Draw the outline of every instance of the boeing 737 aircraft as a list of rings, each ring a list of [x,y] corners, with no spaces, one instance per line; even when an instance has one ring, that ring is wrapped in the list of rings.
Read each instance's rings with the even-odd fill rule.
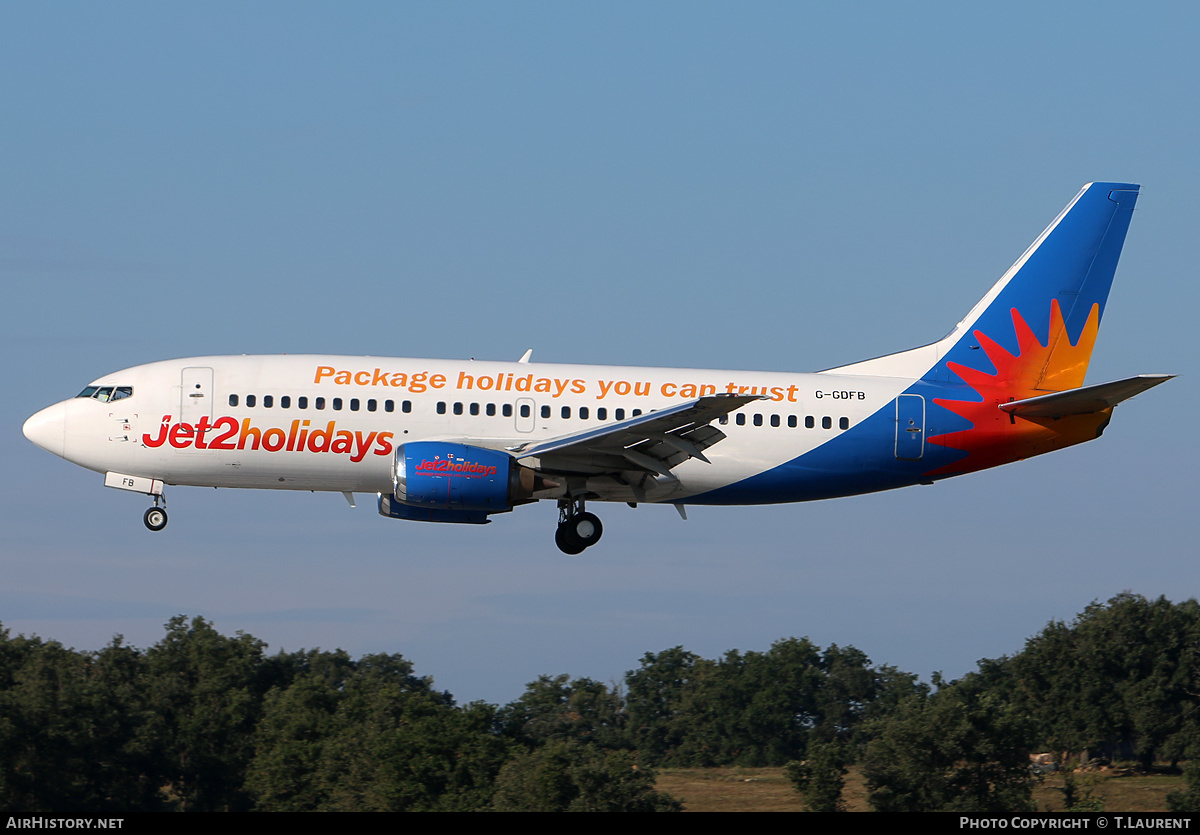
[[[29,417],[23,432],[34,444],[105,476],[105,485],[153,497],[143,521],[152,532],[166,527],[164,485],[329,491],[378,494],[378,512],[395,519],[480,524],[519,505],[550,499],[558,504],[557,546],[572,555],[598,542],[603,529],[587,502],[671,503],[685,516],[684,506],[783,503],[847,496],[936,481],[1096,439],[1109,423],[1115,405],[1171,377],[1160,373],[1082,387],[1139,186],[1092,182],[1081,191],[948,336],[933,344],[817,373],[794,373],[532,364],[527,353],[518,363],[330,356],[210,356],[150,363],[103,376],[75,396]]]

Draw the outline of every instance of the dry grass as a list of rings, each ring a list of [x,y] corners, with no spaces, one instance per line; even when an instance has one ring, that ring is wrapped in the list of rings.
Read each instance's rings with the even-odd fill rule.
[[[710,769],[662,769],[658,771],[657,787],[682,801],[686,811],[725,812],[805,811],[803,800],[779,768],[714,768]],[[1106,812],[1166,812],[1166,793],[1183,789],[1184,783],[1182,776],[1160,774],[1125,776],[1109,771],[1077,775],[1076,780],[1081,798],[1086,791],[1103,801]],[[1050,775],[1033,791],[1036,805],[1039,811],[1063,811],[1062,775]],[[855,767],[847,776],[843,796],[849,811],[869,811],[863,779]]]
[[[1109,770],[1088,773],[1079,773],[1074,776],[1081,799],[1087,791],[1102,801],[1105,812],[1167,812],[1166,795],[1173,791],[1182,791],[1185,787],[1184,777],[1177,775],[1154,773],[1145,775]],[[1065,782],[1061,775],[1050,775],[1034,791],[1035,804],[1040,811],[1062,811],[1064,807],[1062,788]]]

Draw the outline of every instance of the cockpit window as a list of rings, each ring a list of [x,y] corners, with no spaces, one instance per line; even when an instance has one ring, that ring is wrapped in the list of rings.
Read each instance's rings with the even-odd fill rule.
[[[133,388],[126,386],[112,387],[114,386],[87,386],[77,397],[84,398],[95,399],[101,402],[107,402],[119,400],[131,397],[133,393]]]

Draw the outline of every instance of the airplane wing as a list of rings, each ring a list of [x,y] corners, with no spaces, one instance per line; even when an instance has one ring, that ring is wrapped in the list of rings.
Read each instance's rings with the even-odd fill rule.
[[[671,477],[671,469],[691,457],[709,463],[703,451],[727,436],[709,423],[756,400],[767,399],[760,395],[716,394],[665,409],[649,412],[624,421],[540,442],[506,448],[513,456],[532,465],[541,472],[574,475],[589,475],[633,470]]]
[[[1170,379],[1176,375],[1158,374],[1147,374],[1107,383],[1084,387],[1001,404],[998,408],[1009,413],[1024,417],[1044,417],[1055,418],[1100,412]]]

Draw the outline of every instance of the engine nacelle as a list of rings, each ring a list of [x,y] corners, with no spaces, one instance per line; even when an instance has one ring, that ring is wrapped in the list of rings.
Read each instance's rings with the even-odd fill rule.
[[[393,496],[395,500],[408,506],[433,509],[495,513],[511,510],[515,503],[528,499],[528,491],[522,489],[520,473],[522,469],[512,456],[500,451],[447,442],[414,442],[396,446],[393,467]]]
[[[478,511],[451,510],[419,507],[403,504],[396,500],[394,496],[381,494],[378,500],[378,510],[381,515],[391,518],[415,521],[467,524],[486,524],[490,521],[486,512]]]

